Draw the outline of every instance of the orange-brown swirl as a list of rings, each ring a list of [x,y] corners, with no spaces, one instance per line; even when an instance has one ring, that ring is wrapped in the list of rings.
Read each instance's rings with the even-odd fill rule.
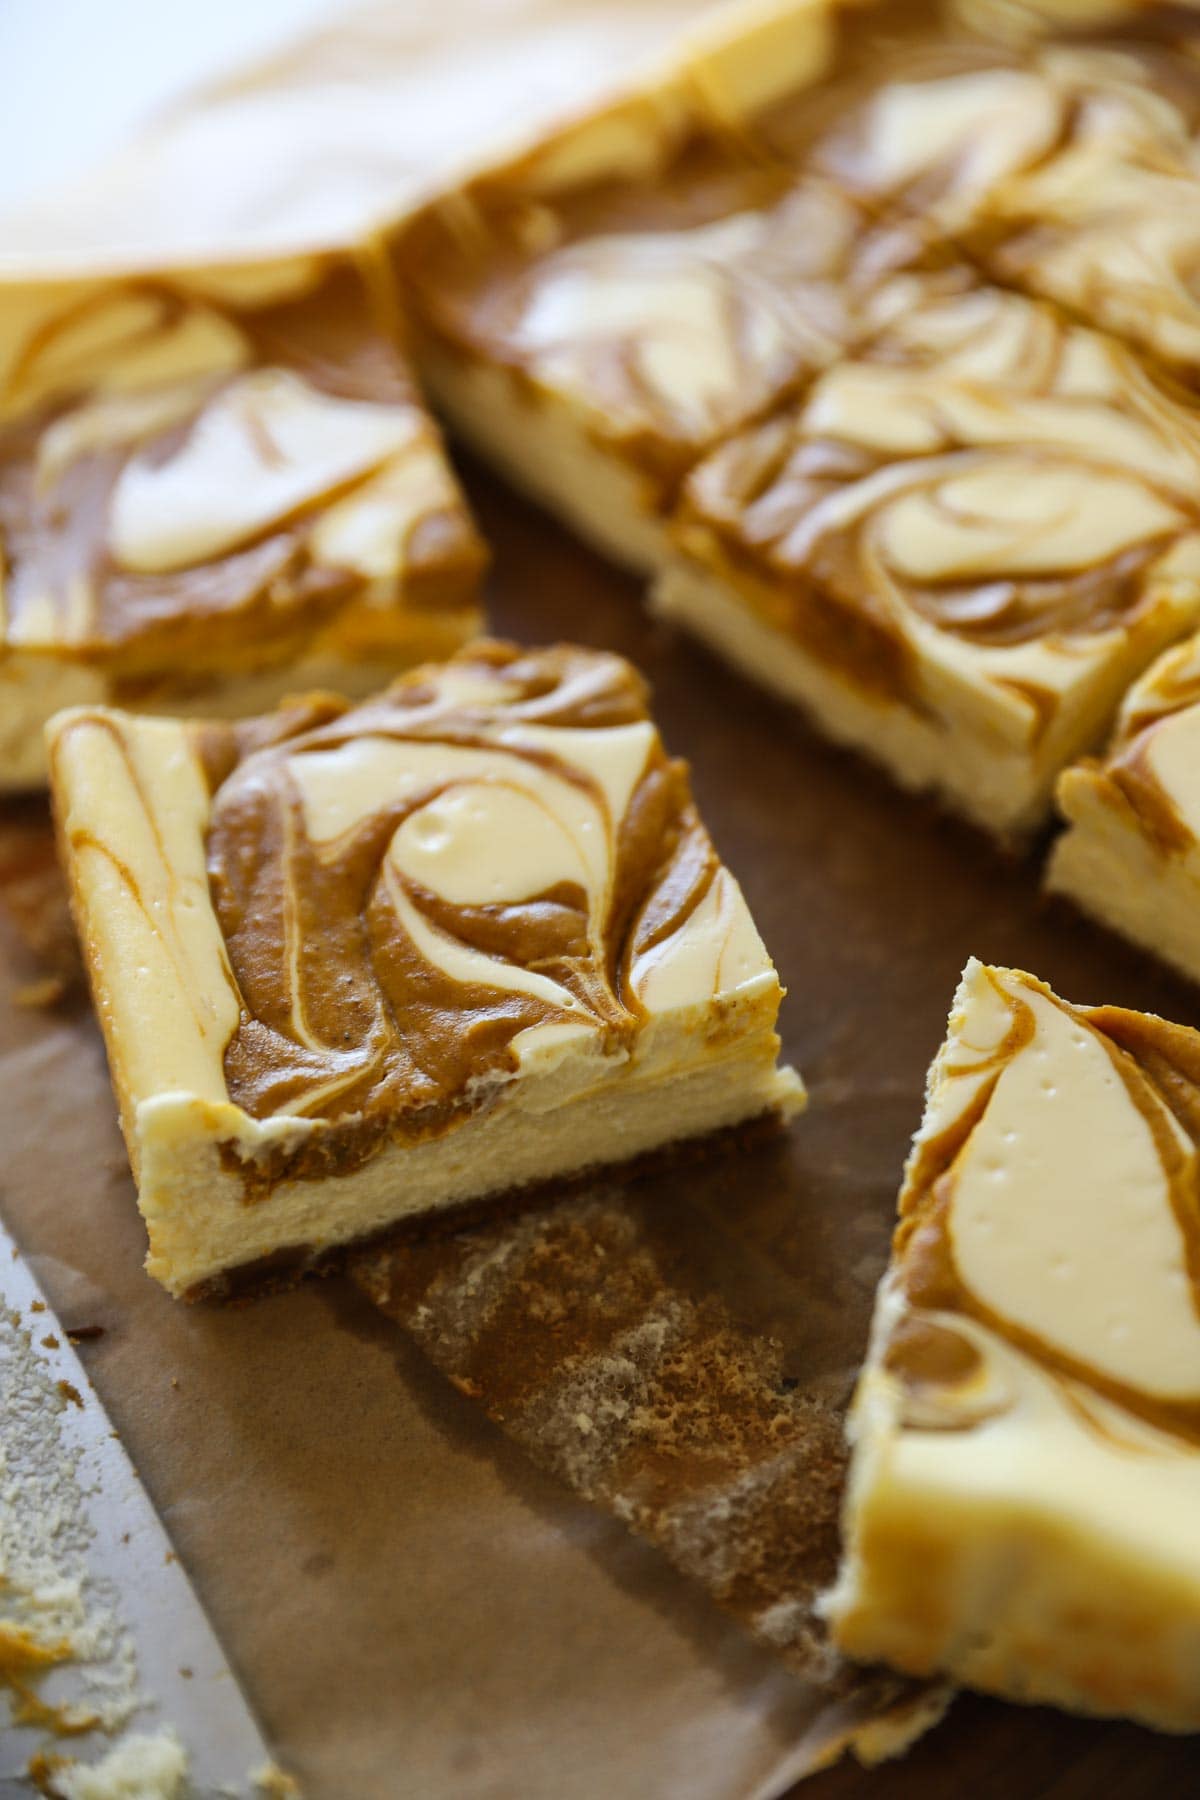
[[[318,1153],[343,1167],[373,1150],[383,1135],[418,1138],[440,1130],[480,1102],[481,1080],[517,1069],[514,1039],[539,1024],[585,1025],[609,1052],[633,1043],[645,1015],[632,976],[634,961],[686,921],[710,889],[719,864],[692,805],[685,767],[668,759],[648,724],[642,682],[620,658],[566,648],[530,652],[484,643],[444,666],[401,679],[381,698],[350,711],[331,704],[324,720],[302,711],[263,742],[247,727],[210,728],[203,747],[214,795],[208,849],[211,890],[241,1001],[241,1021],[224,1055],[230,1097],[256,1117],[298,1113],[334,1122]],[[475,867],[456,860],[440,891],[414,874],[433,864],[449,817],[474,835]],[[588,850],[590,879],[553,878],[556,855],[569,871],[571,833],[589,835],[600,822],[607,841]],[[516,869],[504,829],[518,816],[548,848],[542,876],[536,856]],[[603,789],[610,742],[626,770],[624,803],[615,817]],[[343,776],[363,789],[329,836],[319,808],[344,806]],[[379,759],[363,778],[361,756]]]

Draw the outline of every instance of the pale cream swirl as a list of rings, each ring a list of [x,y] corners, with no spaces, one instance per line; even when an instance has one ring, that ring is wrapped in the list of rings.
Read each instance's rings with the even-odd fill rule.
[[[1200,1123],[1200,1039],[1194,1031],[1116,1008],[1071,1008],[1033,978],[1007,971],[979,970],[972,1004],[970,1041],[955,1040],[937,1065],[935,1111],[918,1141],[902,1194],[895,1263],[909,1311],[889,1353],[889,1366],[909,1384],[924,1416],[941,1392],[942,1425],[977,1423],[984,1394],[1005,1405],[1004,1370],[1031,1359],[1096,1430],[1116,1407],[1135,1438],[1140,1427],[1200,1441],[1200,1241],[1194,1207]]]

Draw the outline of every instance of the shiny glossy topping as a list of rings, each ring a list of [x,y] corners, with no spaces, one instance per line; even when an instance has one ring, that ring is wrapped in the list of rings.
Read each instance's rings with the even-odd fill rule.
[[[242,306],[157,282],[112,283],[50,306],[10,352],[0,405],[0,531],[5,557],[4,638],[12,647],[117,652],[134,659],[188,642],[200,661],[244,648],[261,660],[294,650],[376,582],[396,591],[404,581],[441,574],[466,597],[479,550],[435,436],[399,360],[371,315],[365,292],[348,270],[331,269],[300,293]]]
[[[915,619],[973,645],[1001,647],[1037,640],[1072,639],[1122,625],[1143,607],[1154,571],[1192,540],[1200,481],[1200,419],[1146,374],[1122,347],[1069,324],[1048,308],[995,289],[968,286],[955,296],[935,291],[901,318],[864,353],[821,376],[802,406],[727,444],[698,468],[687,486],[683,533],[700,524],[725,544],[738,566],[760,566],[788,595],[799,632],[818,593],[879,637],[901,638]]]
[[[1200,1440],[1200,1234],[1196,1211],[1200,1122],[1200,1034],[1151,1017],[1109,1008],[1072,1008],[1030,976],[973,965],[965,980],[965,1003],[934,1074],[930,1108],[906,1175],[896,1247],[897,1279],[906,1305],[902,1332],[891,1332],[885,1364],[917,1397],[912,1425],[964,1426],[1018,1403],[1013,1371],[1030,1362],[1054,1382],[1072,1410],[1097,1430],[1111,1432],[1113,1416],[1127,1415],[1130,1426]]]
[[[668,760],[647,714],[642,682],[619,658],[564,648],[528,653],[484,643],[445,665],[417,671],[362,708],[281,719],[270,742],[256,744],[253,728],[206,728],[201,744],[213,794],[207,842],[211,890],[240,1004],[240,1021],[223,1055],[229,1096],[257,1118],[297,1114],[341,1122],[350,1154],[367,1154],[383,1135],[421,1135],[443,1129],[531,1059],[555,1058],[567,1044],[597,1055],[637,1057],[645,1028],[667,1013],[702,1009],[751,986],[778,986],[738,887],[720,864],[692,804],[684,765]]]

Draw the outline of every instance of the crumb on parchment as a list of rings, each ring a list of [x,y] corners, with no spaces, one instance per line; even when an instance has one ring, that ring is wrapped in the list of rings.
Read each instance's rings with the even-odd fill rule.
[[[135,1732],[126,1736],[98,1762],[87,1764],[60,1756],[39,1756],[29,1766],[29,1775],[48,1800],[184,1800],[188,1756],[171,1726],[150,1735]]]
[[[301,1791],[296,1781],[273,1763],[269,1763],[252,1772],[251,1780],[257,1792],[268,1800],[301,1800]]]

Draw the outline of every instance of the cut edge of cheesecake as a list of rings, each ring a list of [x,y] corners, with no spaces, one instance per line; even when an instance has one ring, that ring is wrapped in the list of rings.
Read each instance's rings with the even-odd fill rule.
[[[7,604],[0,608],[0,793],[46,785],[43,727],[54,714],[74,705],[108,705],[154,713],[231,717],[271,708],[286,694],[315,685],[362,697],[413,664],[452,654],[482,629],[480,591],[489,556],[415,377],[394,298],[366,261],[347,254],[287,257],[152,275],[15,280],[0,273],[0,448],[5,482],[15,487],[18,554],[9,556]],[[255,450],[257,480],[223,481],[232,434],[240,427]],[[93,480],[51,528],[23,491],[31,474],[43,516],[60,504],[56,482],[78,479]],[[288,532],[302,545],[280,561],[255,562],[260,550]],[[46,552],[49,535],[63,542],[60,570]],[[303,591],[305,581],[327,585],[316,607]],[[116,455],[117,471],[106,488],[105,459]],[[321,407],[330,460],[322,467]]]
[[[423,385],[436,411],[446,420],[452,435],[494,467],[511,487],[542,507],[607,560],[637,576],[649,576],[665,561],[669,547],[666,525],[649,480],[636,462],[596,439],[566,402],[540,398],[516,381],[510,371],[472,358],[453,356],[430,339],[417,339],[417,355]]]
[[[462,605],[422,613],[396,608],[388,656],[339,650],[336,633],[328,635],[295,658],[256,667],[253,659],[203,671],[181,665],[148,668],[130,676],[97,662],[46,653],[14,651],[0,656],[0,793],[20,794],[46,788],[48,777],[46,727],[55,716],[79,707],[111,708],[125,712],[177,718],[236,719],[272,710],[295,694],[316,690],[335,692],[351,700],[365,699],[409,667],[448,657],[478,636],[485,620],[465,589]],[[359,609],[364,620],[377,630],[379,608]]]
[[[906,791],[930,794],[976,826],[1019,850],[1048,821],[1059,771],[1101,739],[1133,671],[1113,665],[1067,703],[1065,697],[1053,730],[1036,733],[1032,755],[1026,743],[1006,741],[983,713],[972,722],[972,686],[966,675],[952,667],[941,671],[945,699],[955,702],[937,713],[867,689],[758,615],[716,568],[679,553],[667,562],[650,589],[650,606],[658,616],[695,636],[726,662],[806,715],[825,737],[870,759]],[[1137,669],[1186,625],[1170,625],[1164,616],[1157,636],[1144,635]]]
[[[1200,867],[1194,850],[1179,855],[1164,847],[1109,774],[1103,761],[1091,758],[1064,771],[1056,788],[1057,806],[1066,826],[1052,847],[1044,879],[1045,892],[1065,900],[1090,919],[1121,936],[1194,983],[1200,984]]]

